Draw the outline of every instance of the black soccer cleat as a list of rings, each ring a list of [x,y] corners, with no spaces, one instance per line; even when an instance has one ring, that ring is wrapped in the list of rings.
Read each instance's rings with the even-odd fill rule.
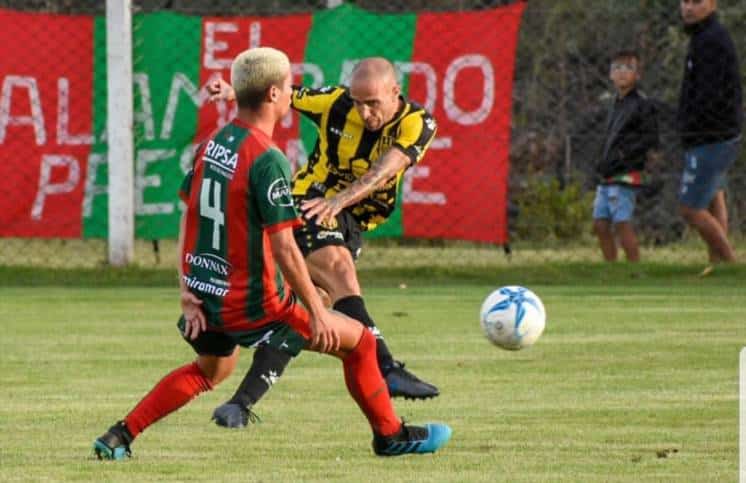
[[[439,423],[428,423],[423,426],[410,426],[403,423],[401,429],[396,435],[385,437],[374,434],[373,443],[373,449],[376,454],[380,456],[396,456],[415,453],[419,454],[426,453],[433,453],[447,443],[451,436],[452,432],[451,428],[447,425]]]
[[[100,460],[122,460],[131,457],[131,452],[130,445],[134,439],[125,425],[124,421],[119,421],[100,437],[95,440],[93,447],[93,451]]]
[[[384,376],[391,397],[403,397],[406,399],[425,399],[437,397],[439,395],[439,391],[437,387],[421,380],[405,369],[405,364],[398,361],[394,361],[393,365],[386,369]]]
[[[219,426],[230,428],[243,428],[248,426],[249,422],[254,423],[260,423],[261,419],[249,408],[237,403],[227,402],[215,409],[212,416],[212,420]]]

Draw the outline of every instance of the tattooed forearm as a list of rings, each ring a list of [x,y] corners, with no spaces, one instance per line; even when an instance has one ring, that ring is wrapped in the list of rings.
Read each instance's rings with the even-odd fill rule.
[[[348,206],[361,200],[394,176],[395,176],[398,170],[396,165],[390,163],[380,162],[372,165],[370,170],[363,175],[346,189],[336,195],[335,200],[343,206]]]

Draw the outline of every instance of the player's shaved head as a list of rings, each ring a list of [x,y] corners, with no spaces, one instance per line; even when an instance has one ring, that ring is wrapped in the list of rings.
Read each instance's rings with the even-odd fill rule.
[[[290,71],[290,63],[286,54],[279,50],[268,47],[260,47],[246,50],[237,56],[234,60],[231,67],[231,83],[235,91],[236,100],[240,108],[246,108],[257,109],[264,100],[268,89],[273,86],[281,86]]]
[[[380,57],[370,57],[362,60],[356,64],[352,71],[351,84],[358,82],[369,81],[388,83],[397,83],[396,71],[392,63],[387,59]]]
[[[393,119],[399,109],[400,103],[399,97],[400,89],[397,80],[396,70],[391,62],[381,57],[373,57],[361,60],[353,69],[350,81],[350,95],[367,129],[373,131],[379,130],[388,122]]]

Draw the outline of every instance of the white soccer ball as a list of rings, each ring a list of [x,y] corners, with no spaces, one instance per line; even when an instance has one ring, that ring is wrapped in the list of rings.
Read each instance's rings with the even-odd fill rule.
[[[485,335],[490,342],[502,348],[510,350],[519,350],[533,345],[545,329],[546,314],[542,301],[535,293],[524,287],[518,286],[506,286],[493,291],[483,302],[480,313],[480,322]]]

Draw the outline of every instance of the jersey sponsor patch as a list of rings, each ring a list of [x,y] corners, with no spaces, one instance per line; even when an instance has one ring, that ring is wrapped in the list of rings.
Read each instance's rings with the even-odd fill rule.
[[[237,167],[238,153],[233,152],[232,150],[212,140],[210,140],[207,145],[203,157],[204,162],[220,168],[226,171],[232,175],[235,171]]]
[[[290,193],[290,189],[285,178],[278,178],[270,184],[267,193],[267,199],[272,206],[277,206],[288,207],[293,205],[293,200]]]
[[[226,260],[218,255],[206,253],[207,254],[199,254],[185,253],[184,261],[192,267],[199,267],[207,270],[225,278],[230,274],[230,263]]]
[[[223,297],[227,296],[230,290],[228,288],[220,287],[213,283],[202,281],[197,278],[185,274],[182,277],[185,284],[188,288],[206,295],[214,295],[219,297]]]
[[[333,126],[332,125],[329,129],[331,132],[342,138],[351,140],[355,139],[353,135],[345,132],[340,129]]]
[[[315,235],[318,240],[335,239],[342,241],[344,241],[344,237],[342,233],[338,231],[334,231],[322,230]]]
[[[338,228],[339,224],[336,218],[334,218],[330,220],[326,220],[319,222],[317,219],[317,224],[322,227],[331,230],[335,230]]]
[[[379,145],[380,143],[379,152],[383,152],[388,149],[394,144],[395,140],[396,139],[392,136],[388,135],[381,135],[380,138]]]

